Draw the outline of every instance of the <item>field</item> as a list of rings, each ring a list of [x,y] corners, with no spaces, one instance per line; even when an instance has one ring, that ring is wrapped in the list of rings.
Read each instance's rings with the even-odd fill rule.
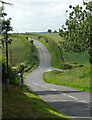
[[[63,37],[62,39],[60,35],[59,34],[59,33],[40,33],[36,34],[47,38],[53,40],[58,43],[62,41],[63,41]]]

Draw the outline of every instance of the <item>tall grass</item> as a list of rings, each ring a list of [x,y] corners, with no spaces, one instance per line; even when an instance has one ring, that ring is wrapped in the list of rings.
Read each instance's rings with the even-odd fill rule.
[[[90,67],[88,66],[85,66],[81,67],[75,68],[65,72],[56,71],[52,71],[50,72],[44,73],[43,80],[44,78],[45,82],[56,84],[56,85],[67,86],[74,88],[80,89],[81,90],[90,92],[91,91],[92,93],[92,86],[89,84],[91,83],[90,80]]]

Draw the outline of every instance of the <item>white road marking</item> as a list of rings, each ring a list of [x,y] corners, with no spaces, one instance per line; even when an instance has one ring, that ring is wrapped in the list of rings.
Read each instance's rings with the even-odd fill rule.
[[[86,101],[82,101],[82,102],[87,103]]]
[[[63,93],[63,95],[70,97],[77,100],[79,99],[70,95],[68,95],[62,92],[59,93]],[[52,89],[50,90],[57,91],[56,89]],[[79,101],[81,102],[88,103],[85,101]],[[56,101],[58,100],[54,100],[52,101]],[[66,101],[68,101],[67,99]],[[60,101],[61,101],[61,100],[60,99]],[[63,100],[62,99],[62,101],[63,101]]]
[[[69,102],[69,100],[46,100],[44,101],[51,102],[51,101],[54,102]]]
[[[63,95],[67,96],[67,94],[63,93]]]
[[[82,116],[84,117],[80,116],[79,117],[77,116],[67,116],[68,118],[72,118],[79,119],[77,118],[81,119],[82,117],[82,120],[84,119],[84,120],[88,118],[89,120],[91,120],[91,117],[90,116],[88,117],[84,116],[86,117]],[[90,119],[89,119],[89,118],[90,118]]]
[[[74,99],[79,99],[70,95],[67,95],[70,97]]]
[[[56,89],[52,89],[50,90],[57,91]]]
[[[79,99],[70,95],[67,95],[70,97],[74,99]],[[78,101],[80,102],[87,103],[86,101]]]

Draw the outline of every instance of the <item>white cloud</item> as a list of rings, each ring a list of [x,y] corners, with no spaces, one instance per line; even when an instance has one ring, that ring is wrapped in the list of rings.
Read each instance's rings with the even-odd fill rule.
[[[54,30],[56,29],[57,31],[60,27],[60,26],[64,24],[66,17],[65,13],[66,9],[68,9],[69,4],[75,5],[79,4],[83,4],[82,3],[83,0],[74,0],[76,1],[72,0],[5,0],[3,1],[9,2],[15,4],[12,7],[8,6],[6,6],[6,10],[8,14],[8,16],[12,18],[12,25],[14,29],[14,31],[22,32],[25,31],[23,32],[30,31],[47,31],[48,28],[50,28]]]

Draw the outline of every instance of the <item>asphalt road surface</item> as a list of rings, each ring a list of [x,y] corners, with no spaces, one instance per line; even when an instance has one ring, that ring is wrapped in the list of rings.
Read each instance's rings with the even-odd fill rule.
[[[56,110],[74,120],[82,120],[80,119],[87,120],[91,120],[92,118],[90,117],[92,112],[90,108],[91,108],[90,95],[89,93],[85,92],[75,89],[70,88],[68,87],[60,86],[52,84],[45,83],[43,80],[43,73],[54,69],[55,68],[51,68],[51,56],[50,54],[44,45],[40,42],[36,40],[34,40],[34,43],[37,47],[39,52],[40,60],[39,66],[31,73],[30,73],[26,76],[26,80],[25,81],[30,90],[31,90],[35,93],[39,95],[40,97],[41,98],[55,108]]]

